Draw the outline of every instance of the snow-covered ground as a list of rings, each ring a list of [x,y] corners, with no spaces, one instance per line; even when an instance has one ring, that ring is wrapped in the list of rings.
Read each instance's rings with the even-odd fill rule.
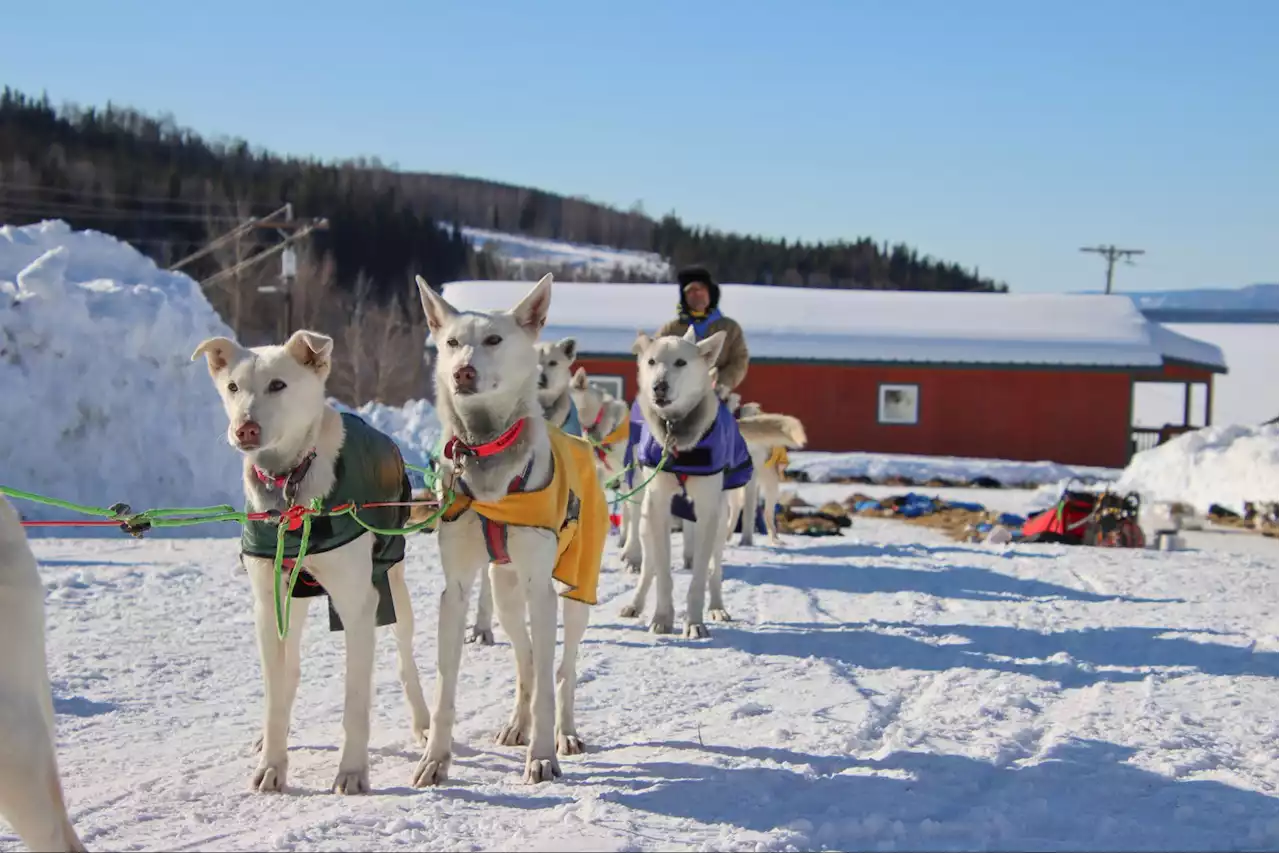
[[[521,783],[522,750],[491,742],[508,712],[514,685],[509,646],[465,647],[453,778],[441,789],[418,791],[407,784],[419,753],[411,742],[389,636],[379,639],[371,796],[355,799],[328,794],[341,736],[343,653],[341,640],[312,619],[291,738],[290,792],[280,797],[248,793],[262,696],[246,581],[233,573],[235,542],[221,539],[160,541],[48,539],[35,542],[48,587],[49,645],[61,763],[73,821],[91,849],[805,850],[809,849],[1274,850],[1277,844],[1277,561],[1274,557],[1018,546],[961,546],[912,525],[860,518],[842,539],[787,539],[786,548],[730,549],[724,591],[734,622],[701,643],[654,636],[617,614],[634,578],[619,572],[613,546],[580,665],[578,720],[590,752],[563,761],[564,780],[535,788]],[[419,626],[416,646],[428,692],[434,687],[435,613],[441,582],[434,537],[411,538],[408,571]],[[680,606],[689,574],[675,573]],[[7,833],[0,848],[19,849]]]
[[[674,280],[670,262],[657,253],[582,244],[532,237],[471,227],[461,227],[461,232],[476,250],[488,248],[508,261],[537,265],[566,266],[595,278],[611,276],[620,270],[628,276],[634,275],[650,281],[661,282]]]
[[[1136,491],[1146,500],[1184,501],[1204,513],[1215,503],[1242,514],[1244,501],[1264,502],[1280,500],[1280,430],[1275,423],[1263,426],[1229,426],[1211,427],[1184,434],[1164,444],[1135,455],[1116,484],[1117,491]]]

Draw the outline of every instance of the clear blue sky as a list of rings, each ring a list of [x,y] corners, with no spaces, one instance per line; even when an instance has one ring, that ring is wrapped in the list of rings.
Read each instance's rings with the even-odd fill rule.
[[[640,199],[652,215],[674,210],[688,223],[805,240],[871,237],[911,243],[922,251],[1008,281],[1017,292],[1100,288],[1104,262],[1076,249],[1099,242],[1146,249],[1137,267],[1118,267],[1119,289],[1144,290],[1276,281],[1280,249],[1276,0],[700,0],[485,2],[223,2],[211,4],[65,1],[16,4],[4,12],[0,82],[55,99],[165,111],[206,136],[238,136],[274,151],[331,158],[373,154],[404,169],[466,174],[584,196],[625,207]]]

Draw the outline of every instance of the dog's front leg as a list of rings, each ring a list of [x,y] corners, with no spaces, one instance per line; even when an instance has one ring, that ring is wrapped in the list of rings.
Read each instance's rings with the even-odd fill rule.
[[[423,694],[413,648],[415,620],[405,576],[405,568],[403,561],[390,569],[388,577],[396,618],[393,628],[396,641],[400,678],[405,697],[411,712],[411,732],[416,744],[425,745],[430,726],[430,713]]]
[[[264,715],[260,758],[251,780],[251,788],[261,792],[279,792],[285,788],[288,763],[287,743],[292,707],[300,676],[300,644],[306,618],[308,599],[297,599],[293,603],[287,639],[283,642],[278,635],[273,598],[274,572],[272,561],[260,558],[245,557],[244,561],[254,596],[254,617],[264,688]],[[287,593],[287,577],[282,577],[280,592],[282,602]]]
[[[328,558],[314,568],[313,572],[328,594],[343,624],[346,654],[345,695],[343,720],[344,738],[337,775],[332,787],[334,794],[361,794],[369,792],[369,740],[378,592],[372,581],[373,571],[370,546],[366,535],[347,548],[326,554]]]
[[[698,519],[695,524],[693,574],[688,591],[685,630],[685,638],[703,638],[709,636],[709,632],[703,620],[709,570],[713,555],[723,547],[724,538],[726,503],[722,490],[723,478],[721,474],[711,477],[689,478],[686,485]],[[723,610],[722,601],[719,609]]]
[[[445,587],[441,594],[438,620],[437,659],[438,670],[432,723],[425,752],[415,768],[412,783],[418,787],[440,784],[447,780],[452,757],[452,732],[456,717],[456,696],[467,612],[476,573],[489,561],[478,515],[468,512],[456,521],[442,524],[438,533],[441,560],[445,576]]]
[[[495,739],[498,744],[511,746],[528,744],[532,717],[532,701],[534,656],[527,621],[527,611],[523,578],[509,566],[491,564],[488,572],[492,580],[493,598],[500,622],[511,643],[516,666],[516,684],[514,706],[509,721],[499,732]]]
[[[564,621],[564,647],[561,664],[557,672],[556,713],[556,749],[558,754],[571,755],[585,752],[585,745],[577,733],[574,715],[577,673],[576,664],[579,648],[589,622],[590,606],[582,602],[566,598],[563,605]]]
[[[493,622],[494,598],[491,576],[486,572],[480,572],[480,578],[481,582],[477,605],[475,622],[467,637],[467,642],[488,646],[494,645]]]
[[[759,498],[759,475],[755,474],[743,489],[734,490],[731,497],[730,512],[731,518],[735,504],[741,503],[741,527],[740,546],[753,546],[756,521],[756,515]]]
[[[533,528],[513,528],[509,535],[514,567],[520,578],[528,611],[532,648],[532,717],[524,781],[532,783],[549,781],[561,775],[556,753],[555,730],[555,652],[557,625],[558,598],[552,580],[557,553],[557,538],[550,532]]]
[[[671,633],[674,626],[674,607],[672,594],[671,537],[671,500],[677,485],[674,476],[663,473],[649,482],[641,509],[642,571],[631,609],[637,617],[643,610],[648,587],[652,582],[656,589],[655,611],[649,627],[653,633]]]
[[[624,534],[622,561],[624,566],[630,573],[637,574],[641,571],[643,556],[642,536],[641,532],[642,520],[642,509],[646,488],[638,494],[630,496],[623,506]]]

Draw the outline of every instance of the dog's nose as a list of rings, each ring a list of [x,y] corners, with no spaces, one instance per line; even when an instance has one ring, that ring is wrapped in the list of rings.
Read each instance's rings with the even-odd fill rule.
[[[545,373],[539,373],[537,384],[539,389],[544,389],[548,386],[548,381],[547,377]]]
[[[247,421],[237,428],[235,434],[237,442],[244,446],[255,446],[259,444],[261,439],[261,429],[258,423],[251,421]]]
[[[465,365],[456,369],[453,374],[453,378],[456,388],[461,391],[470,390],[474,390],[477,379],[477,372],[473,366]]]
[[[652,389],[654,394],[660,396],[665,396],[669,390],[669,384],[664,380],[659,380],[653,384]]]

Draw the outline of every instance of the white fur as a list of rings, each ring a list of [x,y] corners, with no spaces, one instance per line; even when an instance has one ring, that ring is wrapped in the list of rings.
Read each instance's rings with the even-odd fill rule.
[[[16,509],[0,495],[0,691],[0,814],[10,823],[26,847],[34,851],[81,851],[85,850],[67,815],[55,754],[54,716],[45,645],[44,589]]]
[[[765,464],[775,447],[782,446],[791,449],[802,449],[807,442],[803,424],[793,416],[762,413],[757,403],[748,403],[740,407],[739,428],[747,445],[753,464],[753,477],[744,489],[730,493],[726,534],[730,537],[740,515],[742,519],[741,546],[752,546],[755,529],[755,509],[763,492],[765,509],[764,520],[770,544],[776,546],[782,544],[777,532],[776,518],[773,509],[776,505],[783,474],[777,467]]]
[[[578,409],[585,433],[596,442],[603,440],[619,426],[629,421],[630,405],[589,384],[586,370],[580,367],[571,378],[570,393]],[[640,569],[639,521],[639,495],[631,495],[620,504],[621,521],[620,540],[623,551],[624,566],[638,573]],[[624,473],[627,441],[623,439],[605,449],[603,460],[596,458],[597,471],[602,487]],[[624,479],[616,485],[621,495],[627,491]]]
[[[528,489],[542,489],[551,478],[551,448],[537,395],[538,360],[533,346],[548,314],[551,279],[549,274],[510,312],[459,312],[418,278],[418,284],[430,334],[437,346],[436,373],[437,402],[446,441],[455,435],[471,446],[493,440],[522,418],[528,419],[521,435],[506,451],[483,459],[468,458],[457,464],[441,459],[442,486],[457,474],[479,500],[496,501],[504,496],[512,479],[529,467]],[[489,565],[494,604],[502,627],[511,640],[516,663],[516,701],[508,723],[498,731],[497,742],[508,745],[527,744],[525,781],[546,782],[561,774],[557,755],[582,752],[573,715],[577,652],[590,615],[587,605],[564,599],[565,647],[560,670],[555,672],[556,592],[552,578],[557,552],[557,537],[550,531],[510,525],[507,540],[511,563]],[[437,691],[433,727],[413,780],[418,787],[446,781],[452,758],[452,731],[456,716],[456,695],[467,606],[475,576],[489,562],[479,516],[469,510],[453,522],[441,523],[437,532],[445,577],[439,620]],[[463,367],[476,370],[475,393],[460,393],[455,376]]]
[[[292,470],[312,447],[317,454],[299,488],[296,503],[304,504],[331,491],[335,480],[334,468],[345,436],[340,414],[326,403],[324,385],[329,374],[333,341],[315,332],[298,331],[282,346],[245,348],[226,338],[207,339],[193,352],[192,359],[204,355],[228,417],[228,440],[244,454],[244,486],[248,505],[255,511],[284,508],[278,490],[268,494],[253,472],[254,464],[276,474]],[[366,534],[343,547],[306,557],[305,567],[325,589],[343,623],[346,648],[346,692],[343,719],[344,739],[333,789],[335,793],[368,793],[370,716],[378,593],[372,583],[372,534]],[[279,640],[275,621],[273,559],[243,556],[253,593],[255,624],[264,682],[265,707],[260,760],[251,781],[257,791],[283,791],[288,765],[287,738],[300,675],[300,642],[311,598],[294,599],[286,640]],[[431,724],[413,655],[414,620],[402,562],[391,568],[388,575],[396,613],[394,629],[402,683],[412,718],[412,735],[422,743]],[[250,448],[239,446],[236,429],[250,421],[261,425],[261,445]],[[279,595],[287,596],[287,578],[283,578]]]
[[[633,348],[638,357],[638,399],[649,430],[670,448],[687,451],[696,445],[715,419],[720,403],[710,371],[723,345],[724,333],[716,333],[698,342],[691,328],[683,337],[667,336],[651,339],[646,335],[639,336]],[[688,593],[684,635],[691,638],[708,637],[703,611],[713,620],[730,621],[721,596],[726,499],[723,490],[723,473],[687,478],[685,487],[697,518],[691,529],[692,577]],[[675,628],[670,548],[671,498],[681,488],[675,475],[663,473],[641,468],[636,475],[647,481],[641,511],[642,572],[632,602],[621,611],[624,617],[635,617],[643,611],[649,585],[656,581],[656,605],[650,628],[654,633],[669,633]]]

